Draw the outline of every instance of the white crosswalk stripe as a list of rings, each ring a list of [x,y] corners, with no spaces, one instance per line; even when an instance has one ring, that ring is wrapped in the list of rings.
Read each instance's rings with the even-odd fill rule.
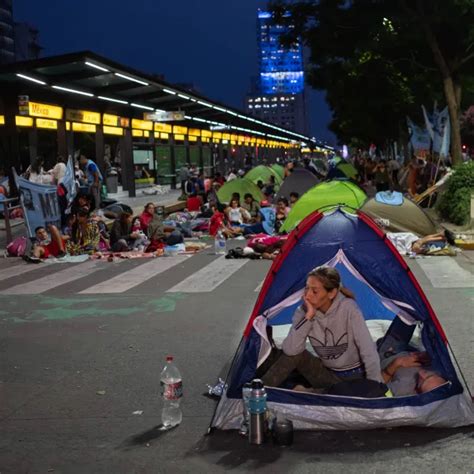
[[[242,267],[250,261],[247,259],[225,259],[225,256],[221,256],[168,290],[166,292],[200,293],[207,292],[211,292]]]
[[[105,268],[104,264],[105,262],[94,260],[90,260],[81,264],[75,265],[63,270],[50,274],[47,276],[42,276],[30,282],[16,285],[7,289],[0,291],[0,294],[14,295],[29,294],[40,294],[59,286],[89,276],[94,272]]]
[[[4,280],[25,274],[34,270],[38,270],[40,268],[41,264],[36,265],[32,264],[25,264],[24,262],[17,265],[11,266],[0,270],[0,281]]]
[[[81,294],[104,294],[121,293],[135,287],[153,277],[168,270],[177,265],[186,261],[191,255],[179,255],[175,257],[157,258],[124,272],[110,279],[94,285],[84,290],[80,291]]]
[[[263,284],[265,280],[262,280],[254,290],[254,292],[260,292],[263,286]]]
[[[464,269],[451,257],[433,257],[429,258],[416,260],[417,262],[435,288],[474,288],[474,276],[468,271]]]

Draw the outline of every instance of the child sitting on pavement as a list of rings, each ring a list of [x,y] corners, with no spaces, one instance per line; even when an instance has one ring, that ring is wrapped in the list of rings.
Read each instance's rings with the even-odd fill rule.
[[[143,252],[147,248],[150,243],[150,241],[145,234],[142,229],[140,217],[136,215],[132,222],[132,233],[139,235],[133,242],[133,250]]]
[[[65,248],[65,243],[68,239],[68,236],[62,236],[56,226],[52,225],[48,225],[49,234],[44,226],[40,226],[35,229],[35,233],[36,241],[33,248],[32,257],[26,257],[25,260],[38,262],[42,259],[45,259],[51,256],[52,257],[60,258],[66,255]]]

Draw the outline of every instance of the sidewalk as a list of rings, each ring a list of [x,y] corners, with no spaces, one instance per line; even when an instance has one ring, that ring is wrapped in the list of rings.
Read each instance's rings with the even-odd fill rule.
[[[122,191],[119,186],[119,193],[107,195],[110,199],[114,199],[121,203],[126,204],[132,208],[134,215],[137,215],[141,213],[146,203],[153,202],[154,204],[171,208],[185,202],[177,200],[181,194],[180,190],[171,190],[169,186],[163,186],[168,191],[164,194],[158,195],[147,195],[143,194],[143,189],[137,190],[137,196],[132,198],[129,197],[127,191]],[[26,234],[26,228],[23,226],[19,226],[12,229],[13,238],[15,238]],[[3,253],[6,246],[6,236],[5,232],[0,232],[0,257]]]

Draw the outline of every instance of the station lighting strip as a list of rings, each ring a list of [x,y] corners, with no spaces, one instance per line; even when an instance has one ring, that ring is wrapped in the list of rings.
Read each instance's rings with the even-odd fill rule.
[[[167,88],[162,88],[162,91],[170,95],[174,95],[199,104],[212,109],[267,127],[289,134],[307,141],[308,137],[279,127],[254,118],[239,114],[223,107],[217,106]],[[184,118],[213,125],[226,127],[231,129],[283,140],[290,142],[296,140],[235,126],[229,126],[225,124],[195,117],[186,116]],[[99,99],[131,106],[146,110],[155,111],[160,111],[159,109],[135,103],[130,103],[126,101],[104,96],[98,96]],[[67,92],[90,97],[94,97],[94,94],[87,92],[52,84],[52,88]],[[125,79],[144,86],[149,86],[149,83],[121,73],[114,72],[115,76]],[[16,73],[17,77],[42,85],[46,85],[48,83],[24,74]],[[103,72],[111,73],[111,70],[85,60],[85,65]]]

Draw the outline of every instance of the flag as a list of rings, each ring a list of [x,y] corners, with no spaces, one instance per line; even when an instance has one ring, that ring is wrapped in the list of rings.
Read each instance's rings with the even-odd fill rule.
[[[431,142],[430,136],[427,130],[423,127],[417,125],[407,116],[407,124],[410,138],[410,142],[415,152],[422,150],[429,150]]]
[[[432,117],[430,118],[423,104],[422,106],[421,106],[425,122],[426,129],[428,132],[430,136],[431,140],[434,140],[434,135],[435,133],[433,127],[433,123],[432,121],[435,115],[435,111]]]
[[[77,193],[77,189],[75,179],[75,172],[74,168],[73,159],[69,156],[66,167],[66,171],[62,181],[62,184],[65,188],[67,192],[67,196],[68,204],[71,204],[75,197]]]
[[[434,125],[433,152],[440,153],[444,136],[444,132],[446,125],[449,120],[449,112],[447,106],[440,112],[436,114]]]
[[[449,116],[445,124],[443,134],[443,139],[441,145],[440,152],[439,152],[441,156],[447,157],[449,153],[450,145],[450,123]]]

